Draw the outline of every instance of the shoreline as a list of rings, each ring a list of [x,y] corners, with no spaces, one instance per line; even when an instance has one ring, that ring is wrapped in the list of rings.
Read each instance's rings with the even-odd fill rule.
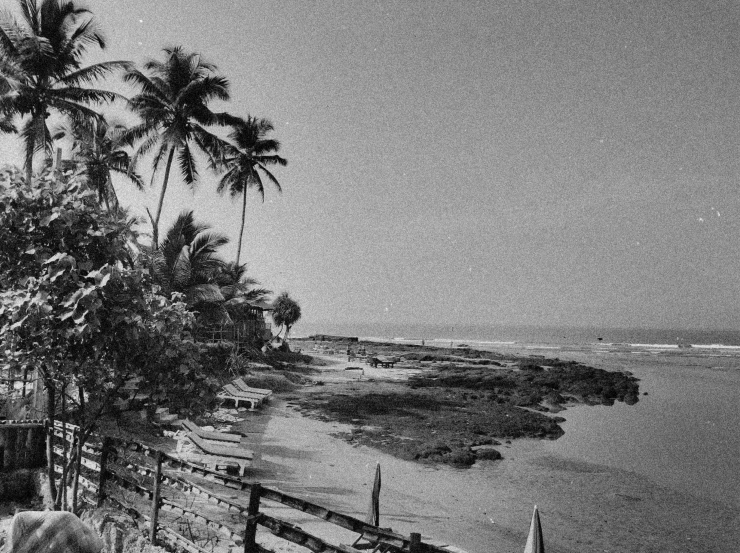
[[[565,420],[555,414],[574,404],[611,405],[616,401],[623,401],[631,405],[638,402],[638,380],[623,371],[605,371],[575,362],[529,355],[523,356],[474,349],[470,347],[440,348],[382,342],[295,342],[313,349],[304,352],[312,355],[323,365],[315,386],[290,396],[298,408],[315,418],[353,424],[352,429],[341,436],[348,442],[372,446],[403,459],[465,467],[483,459],[494,460],[502,458],[498,447],[508,440],[522,438],[558,439],[564,433],[559,424]],[[368,352],[366,357],[354,358],[358,350]]]
[[[442,465],[427,465],[406,461],[362,445],[352,445],[335,436],[347,426],[309,418],[289,406],[288,401],[279,399],[263,413],[248,416],[241,424],[251,430],[250,446],[255,450],[255,478],[289,493],[309,497],[316,502],[363,519],[367,511],[376,461],[381,463],[383,478],[380,500],[381,525],[402,533],[418,531],[425,537],[475,553],[494,550],[504,553],[520,553],[524,546],[534,503],[539,505],[547,550],[553,553],[574,553],[594,549],[625,553],[637,551],[701,553],[712,550],[733,549],[737,536],[729,531],[740,512],[729,510],[723,504],[691,497],[661,486],[637,474],[583,461],[573,461],[548,452],[540,440],[518,440],[503,446],[505,454],[503,461],[482,461],[465,470]],[[319,531],[320,524],[306,517],[298,522],[308,531]]]

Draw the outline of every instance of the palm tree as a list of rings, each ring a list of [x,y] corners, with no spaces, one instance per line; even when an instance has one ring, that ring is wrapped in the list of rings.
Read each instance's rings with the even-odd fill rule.
[[[96,119],[100,116],[89,107],[90,103],[109,102],[120,96],[113,92],[83,87],[110,73],[115,69],[129,67],[129,62],[117,61],[104,62],[81,68],[81,59],[91,44],[105,49],[105,42],[90,11],[69,0],[18,0],[22,17],[20,23],[7,12],[0,17],[0,115],[8,121],[17,116],[27,119],[19,132],[24,142],[26,178],[31,181],[34,154],[42,150],[49,152],[51,148],[51,136],[46,120],[54,110],[76,121]],[[11,130],[2,126],[0,131],[5,132]]]
[[[167,158],[163,182],[155,216],[149,215],[153,228],[153,247],[158,248],[160,218],[174,155],[178,154],[179,169],[186,184],[192,186],[199,177],[192,151],[199,148],[208,155],[211,169],[216,169],[223,141],[208,131],[206,126],[223,125],[227,116],[221,113],[215,113],[208,108],[208,103],[215,99],[224,101],[229,99],[229,83],[225,78],[216,74],[216,67],[202,60],[198,54],[184,52],[181,47],[164,48],[165,61],[150,60],[144,67],[148,75],[136,69],[129,70],[123,78],[142,91],[130,100],[130,105],[143,121],[126,135],[130,144],[142,140],[134,155],[134,163],[141,156],[154,149],[153,167],[155,174],[163,159]]]
[[[245,119],[233,117],[229,121],[234,130],[228,135],[234,146],[226,147],[226,153],[223,164],[228,169],[218,184],[217,191],[221,193],[228,188],[232,197],[242,194],[242,206],[241,223],[238,241],[235,265],[239,265],[246,214],[246,197],[248,188],[255,188],[260,194],[264,203],[264,187],[260,173],[264,174],[275,186],[280,193],[282,188],[272,173],[267,169],[268,165],[287,165],[287,160],[275,154],[280,148],[280,144],[277,140],[266,138],[267,134],[275,129],[269,120],[249,116]]]
[[[295,300],[291,298],[287,292],[282,292],[273,303],[273,309],[272,316],[275,324],[285,328],[284,340],[287,340],[288,335],[292,327],[301,317],[301,309],[299,304]]]
[[[129,154],[123,148],[123,136],[127,129],[123,124],[108,122],[105,118],[82,122],[76,121],[70,126],[64,126],[53,136],[54,140],[67,136],[71,137],[73,141],[72,151],[74,160],[81,163],[90,186],[98,193],[100,202],[105,204],[109,212],[120,207],[111,176],[111,171],[128,178],[140,191],[144,186],[143,179],[133,168]],[[113,208],[110,206],[113,199]]]
[[[188,305],[207,313],[215,312],[222,314],[222,305],[225,299],[215,279],[226,263],[217,255],[217,250],[228,243],[228,238],[217,233],[208,232],[209,226],[195,222],[192,210],[181,213],[170,229],[159,247],[149,251],[153,279],[162,288],[162,293],[168,296],[174,292],[183,294]]]
[[[260,283],[252,277],[247,276],[247,264],[236,265],[234,262],[227,262],[215,276],[215,281],[220,287],[221,292],[227,301],[232,299],[241,298],[247,302],[258,302],[266,300],[272,292],[270,290],[260,287]]]

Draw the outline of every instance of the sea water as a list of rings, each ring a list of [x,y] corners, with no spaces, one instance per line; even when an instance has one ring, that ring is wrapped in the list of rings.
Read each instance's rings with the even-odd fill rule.
[[[634,472],[647,477],[659,484],[696,496],[715,500],[735,507],[740,506],[740,426],[740,331],[710,331],[552,327],[493,327],[450,325],[359,325],[324,325],[299,329],[300,334],[324,333],[410,343],[444,346],[464,344],[481,349],[575,360],[609,370],[628,370],[640,380],[640,401],[632,407],[618,402],[613,406],[574,406],[558,414],[565,417],[564,436],[543,446],[556,455]]]

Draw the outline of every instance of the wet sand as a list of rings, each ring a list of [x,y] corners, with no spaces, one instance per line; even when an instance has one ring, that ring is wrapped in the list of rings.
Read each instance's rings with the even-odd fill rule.
[[[503,461],[481,461],[468,470],[403,461],[364,446],[353,446],[332,434],[351,430],[347,425],[306,418],[279,399],[261,413],[252,413],[238,428],[247,433],[256,455],[250,477],[265,484],[360,518],[366,515],[376,462],[380,462],[383,474],[381,497],[381,525],[402,533],[421,532],[425,538],[451,544],[473,553],[489,551],[520,552],[524,547],[533,505],[539,505],[547,550],[556,553],[588,551],[629,552],[699,552],[734,550],[740,538],[740,510],[721,503],[691,496],[660,485],[635,473],[586,462],[571,460],[548,451],[545,441],[519,440],[502,448]],[[351,543],[353,536],[331,531],[326,535],[327,525],[308,516],[295,521],[304,529],[343,543]],[[321,377],[329,388],[333,379],[357,378],[339,366],[324,368]]]

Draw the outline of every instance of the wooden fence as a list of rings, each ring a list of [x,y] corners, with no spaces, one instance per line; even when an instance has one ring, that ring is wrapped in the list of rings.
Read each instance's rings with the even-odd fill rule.
[[[140,443],[95,436],[83,449],[80,487],[82,500],[97,507],[107,501],[147,524],[152,542],[160,540],[177,549],[193,553],[210,553],[202,543],[204,534],[192,533],[194,527],[219,533],[218,550],[231,551],[235,546],[246,553],[271,553],[256,541],[258,528],[262,527],[281,539],[299,545],[314,553],[356,553],[360,548],[387,553],[450,553],[445,548],[422,542],[420,534],[415,533],[405,536],[290,495],[182,460]],[[332,543],[309,533],[292,523],[269,515],[262,508],[271,505],[301,512],[356,534],[356,544],[363,540],[363,545],[352,546]],[[69,424],[64,428],[58,422],[52,430],[64,446],[54,448],[56,475],[62,475],[62,468],[58,461],[67,449],[74,449],[79,429]],[[248,502],[239,499],[233,492],[249,492]],[[195,509],[195,497],[206,503]],[[182,476],[183,472],[190,475],[187,479]]]
[[[7,471],[23,468],[37,468],[45,465],[44,445],[45,441],[45,428],[44,421],[38,420],[0,420],[0,470]]]

